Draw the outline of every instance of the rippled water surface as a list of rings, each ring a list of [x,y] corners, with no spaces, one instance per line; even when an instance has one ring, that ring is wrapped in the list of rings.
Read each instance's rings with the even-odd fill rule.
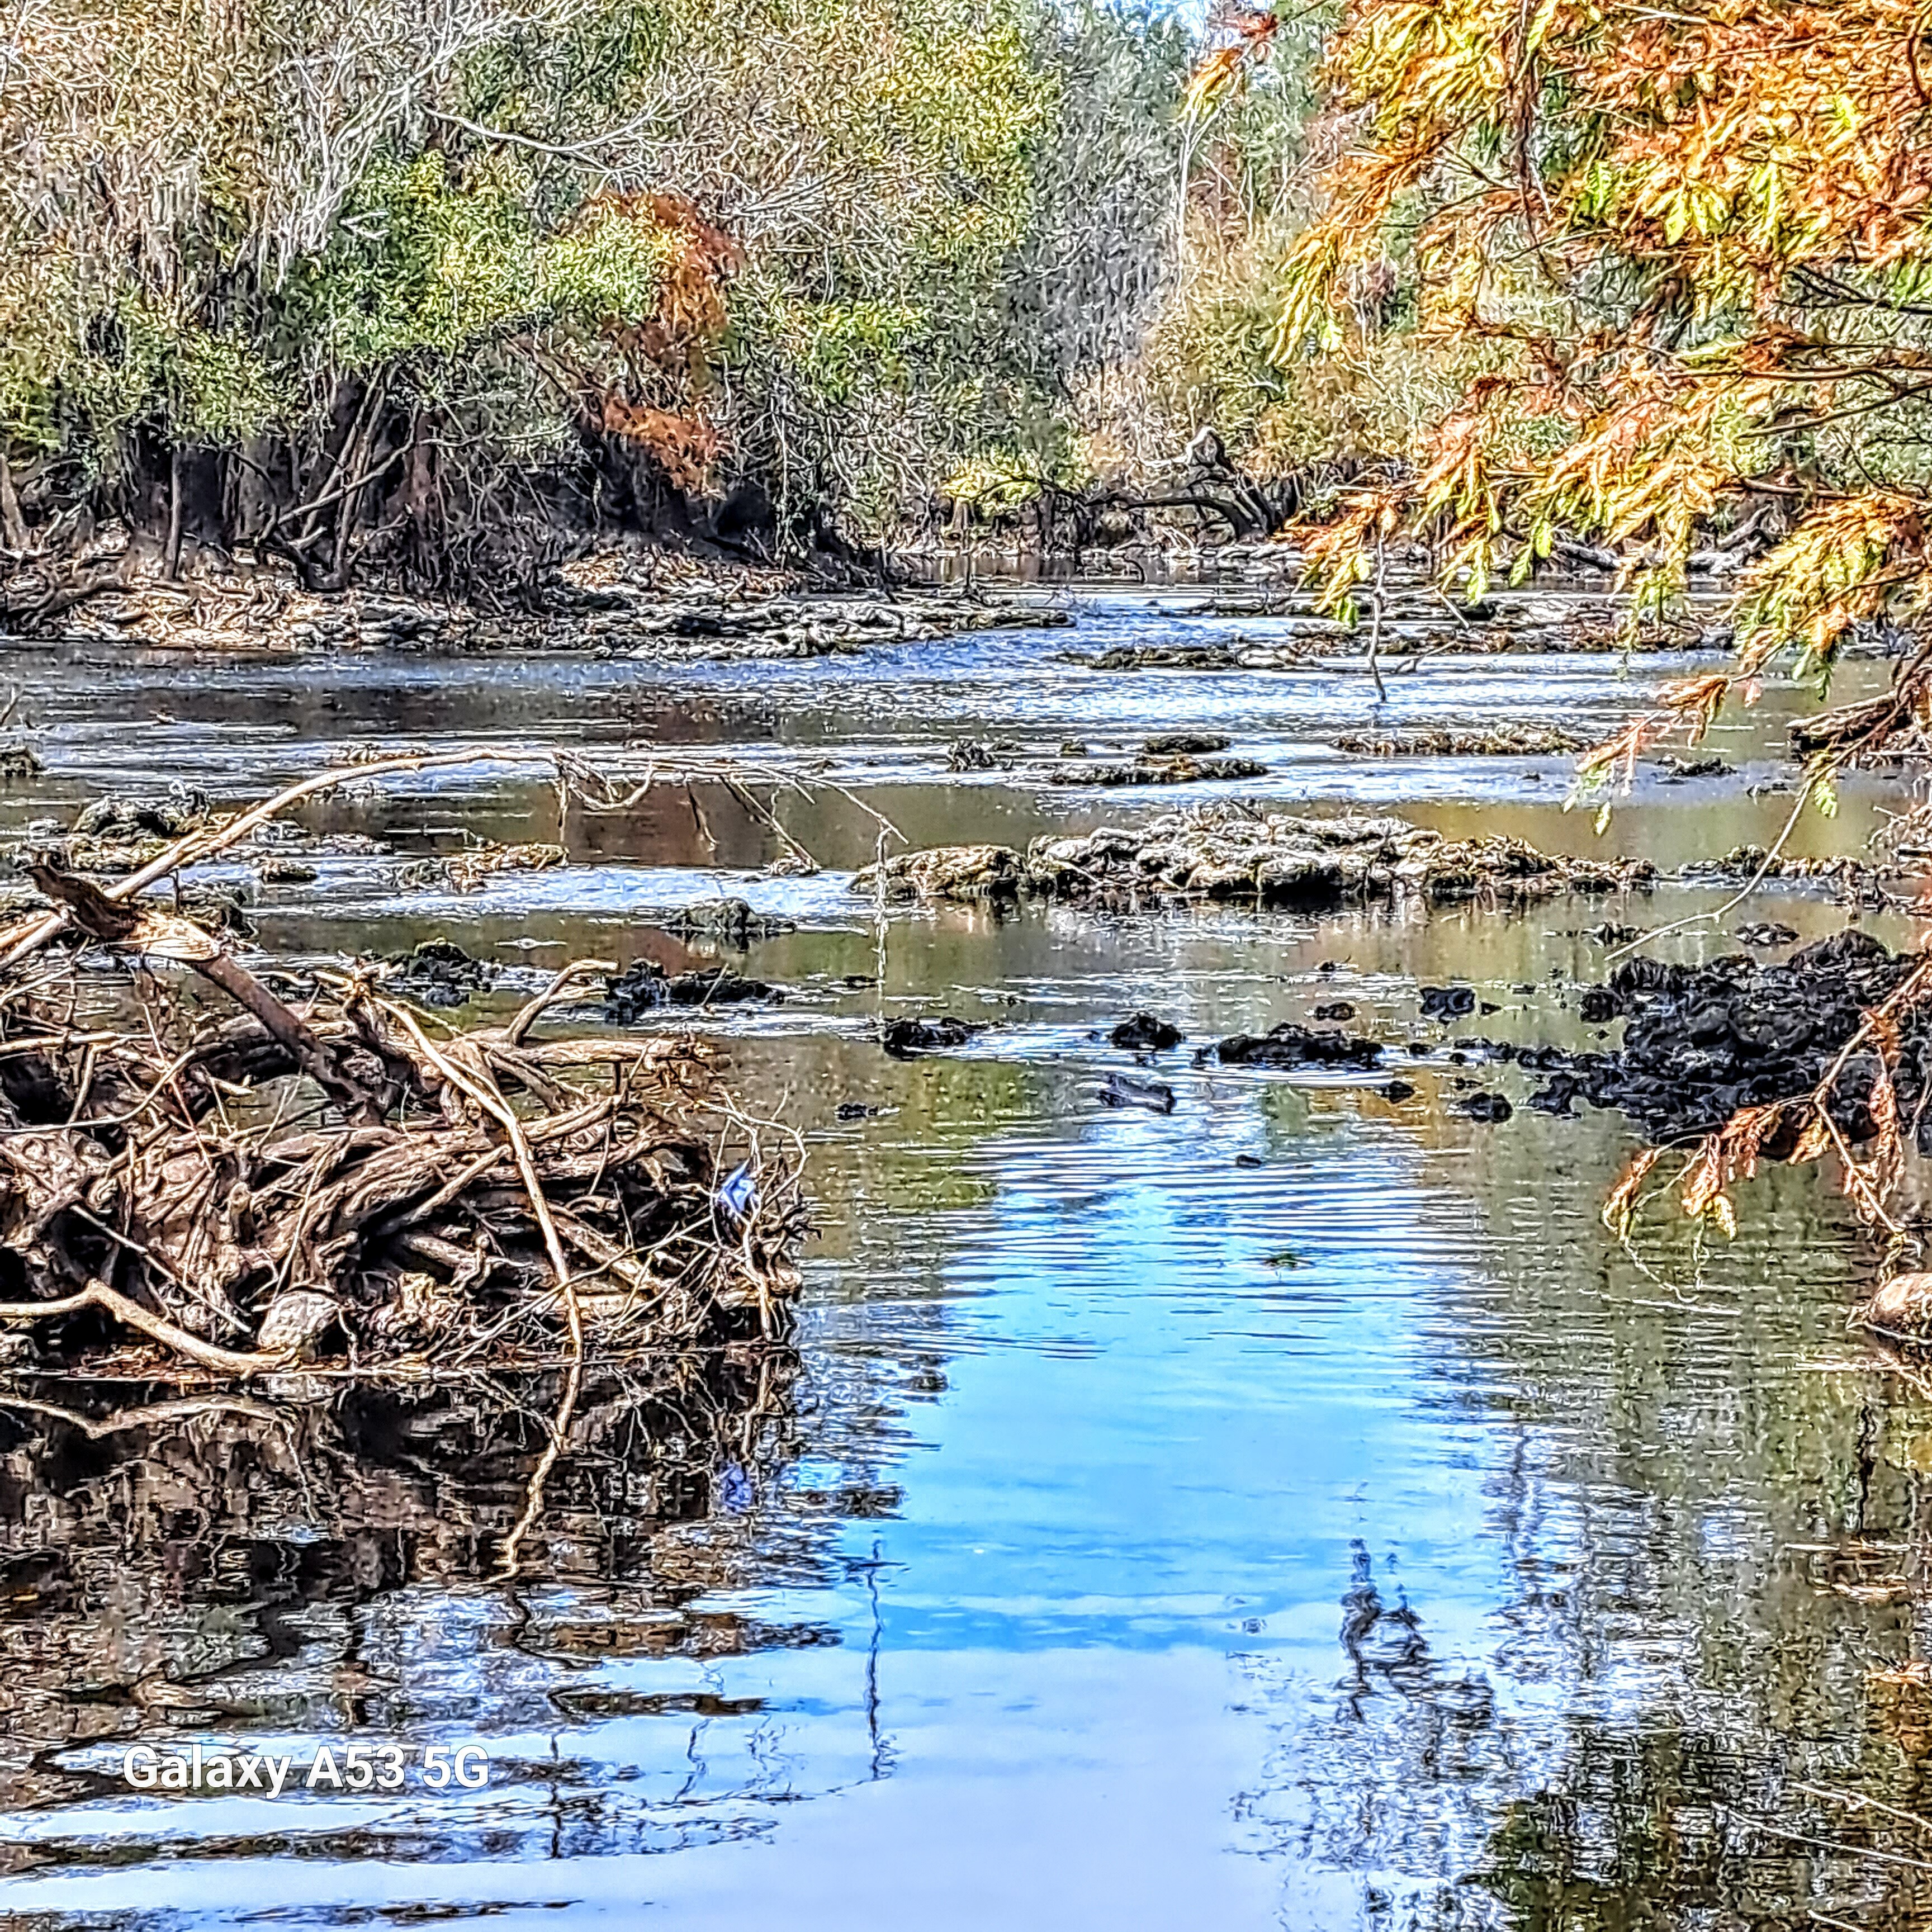
[[[440,897],[400,890],[392,859],[327,860],[315,885],[264,889],[262,942],[288,955],[392,951],[438,932],[530,969],[578,956],[731,961],[790,997],[727,1022],[740,1085],[806,1134],[818,1223],[795,1360],[726,1404],[676,1376],[605,1391],[596,1448],[559,1487],[535,1574],[493,1584],[484,1551],[519,1491],[540,1389],[184,1415],[94,1438],[44,1411],[0,1409],[0,1910],[22,1925],[614,1922],[680,1928],[1582,1928],[1932,1924],[1932,1834],[1849,1801],[1931,1811],[1932,1672],[1918,1583],[1932,1511],[1932,1403],[1844,1329],[1870,1262],[1816,1176],[1777,1171],[1742,1191],[1738,1240],[1706,1254],[1660,1216],[1620,1250],[1597,1210],[1635,1141],[1618,1118],[1533,1113],[1518,1071],[1459,1064],[1453,1031],[1420,1016],[1420,984],[1467,982],[1490,1006],[1459,1034],[1583,1044],[1570,989],[1602,974],[1601,925],[1708,912],[1725,894],[1671,884],[1646,900],[1402,916],[905,910],[882,934],[850,884],[887,818],[915,844],[1132,821],[1172,807],[1175,793],[1066,791],[1010,772],[947,772],[955,738],[1126,751],[1152,730],[1218,729],[1270,773],[1223,790],[1598,849],[1562,758],[1368,760],[1330,748],[1342,730],[1527,718],[1589,730],[1621,722],[1682,660],[1427,658],[1378,699],[1362,674],[1099,674],[1057,661],[1065,649],[1267,631],[1123,598],[1087,607],[1078,632],[1018,632],[806,664],[659,668],[622,660],[20,661],[50,776],[0,796],[1,830],[114,787],[179,782],[239,799],[357,746],[554,742],[638,776],[664,746],[728,749],[817,783],[776,809],[825,870],[774,878],[775,836],[717,787],[657,790],[627,815],[567,818],[542,775],[446,770],[319,808],[310,822],[447,851],[468,836],[562,842],[570,866]],[[485,1745],[489,1784],[448,1793],[136,1796],[114,1775],[126,1744],[202,1739],[311,1756],[317,1742]],[[1716,742],[1737,775],[1674,783],[1648,767],[1601,842],[1665,865],[1777,835],[1792,806],[1780,731],[1801,698],[1780,690]],[[1194,1063],[1194,1048],[1343,1000],[1418,1091]],[[1189,1036],[1158,1060],[1172,1114],[1102,1107],[1114,1024],[1144,1009]],[[646,918],[724,890],[797,922],[740,955],[669,938]],[[989,1024],[962,1054],[901,1063],[877,1045],[880,1018],[940,1010]],[[1797,850],[1848,850],[1897,798],[1873,778],[1794,835]],[[1751,909],[1816,935],[1846,916],[1821,897],[1785,892]],[[1519,1103],[1496,1126],[1452,1111],[1477,1076]],[[1664,941],[1681,957],[1732,949],[1723,923]]]

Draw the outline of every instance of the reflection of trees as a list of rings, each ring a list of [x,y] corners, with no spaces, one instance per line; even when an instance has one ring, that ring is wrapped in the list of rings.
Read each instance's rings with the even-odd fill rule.
[[[1425,1604],[1391,1611],[1360,1559],[1342,1605],[1346,1674],[1310,1717],[1286,1717],[1268,1785],[1247,1807],[1360,1879],[1360,1894],[1405,1898],[1417,1925],[1492,1924],[1594,1932],[1628,1927],[1784,1925],[1932,1926],[1932,1830],[1855,1801],[1932,1819],[1932,1402],[1844,1336],[1851,1241],[1810,1174],[1770,1173],[1741,1204],[1740,1239],[1698,1262],[1682,1228],[1652,1235],[1636,1265],[1593,1222],[1625,1149],[1618,1123],[1600,1118],[1469,1134],[1454,1157],[1484,1230],[1484,1272],[1445,1294],[1434,1326],[1440,1372],[1455,1406],[1508,1424],[1509,1448],[1486,1479],[1514,1589],[1479,1640],[1493,1717],[1465,1730],[1441,1708]],[[1308,1761],[1310,1729],[1336,1752],[1345,1789],[1287,1802],[1292,1767]]]
[[[1353,1546],[1351,1580],[1342,1597],[1339,1639],[1345,1663],[1340,1678],[1298,1721],[1286,1726],[1257,1787],[1238,1800],[1238,1814],[1304,1867],[1359,1875],[1365,1910],[1376,1916],[1401,1904],[1402,1914],[1389,1923],[1421,1924],[1438,1906],[1454,1912],[1454,1882],[1478,1852],[1493,1812],[1495,1786],[1510,1774],[1513,1745],[1486,1676],[1451,1665],[1436,1654],[1424,1618],[1400,1588],[1377,1580],[1372,1554],[1359,1540]],[[1272,1704],[1293,1707],[1306,1695],[1259,1655],[1245,1660],[1256,1693]],[[1334,1903],[1330,1898],[1309,1918],[1290,1916],[1292,1924],[1328,1927]]]

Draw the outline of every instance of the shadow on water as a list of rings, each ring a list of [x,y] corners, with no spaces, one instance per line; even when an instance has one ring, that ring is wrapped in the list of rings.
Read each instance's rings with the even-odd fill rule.
[[[260,895],[263,944],[284,955],[394,951],[441,932],[525,972],[576,956],[730,963],[786,989],[782,1004],[694,1022],[729,1038],[740,1087],[806,1134],[818,1230],[795,1358],[664,1363],[596,1391],[578,1450],[554,1475],[536,1558],[512,1586],[494,1574],[554,1402],[543,1387],[466,1382],[404,1392],[297,1386],[224,1408],[121,1418],[154,1393],[22,1384],[40,1406],[0,1406],[0,1910],[20,1925],[662,1923],[678,1925],[1513,1928],[1932,1927],[1932,1389],[1846,1336],[1844,1312],[1874,1260],[1815,1175],[1772,1172],[1741,1191],[1738,1239],[1709,1250],[1660,1216],[1620,1248],[1597,1210],[1635,1142],[1618,1118],[1535,1114],[1523,1070],[1484,1064],[1477,1039],[1598,1044],[1574,988],[1602,975],[1611,927],[1712,910],[1721,895],[1674,884],[1640,903],[1557,902],[1522,914],[1185,915],[1106,921],[1058,910],[908,911],[878,940],[847,885],[874,835],[844,802],[785,808],[826,873],[775,880],[769,832],[712,798],[563,829],[568,867],[440,898],[404,892],[379,858]],[[112,784],[173,775],[231,797],[320,760],[324,745],[527,734],[621,751],[628,737],[820,754],[918,840],[1002,838],[1150,815],[1172,797],[1076,796],[943,767],[949,737],[999,731],[1042,743],[1220,724],[1276,769],[1255,794],[1328,806],[1372,800],[1443,824],[1590,850],[1561,760],[1346,761],[1326,740],[1366,720],[1532,715],[1608,724],[1678,665],[1502,660],[1419,670],[1378,712],[1362,680],[1169,676],[1105,682],[1058,662],[1064,633],[762,670],[562,661],[56,666],[34,696],[50,776],[4,796],[10,825]],[[122,1749],[201,1742],[311,1759],[320,1746],[484,1747],[489,1782],[466,1790],[137,1792],[118,1775]],[[1774,834],[1790,808],[1778,742],[1778,693],[1722,747],[1741,774],[1724,785],[1648,774],[1607,837],[1666,864]],[[415,850],[558,835],[549,793],[496,783],[351,800],[336,819]],[[1339,1003],[1397,1054],[1409,1100],[1367,1082],[1217,1066],[1198,1047]],[[656,931],[644,916],[725,889],[798,920],[741,950]],[[900,1062],[879,1049],[880,1018],[943,1010],[988,1024],[959,1054]],[[1897,796],[1882,777],[1849,788],[1841,820],[1802,827],[1808,850],[1848,844]],[[1187,1036],[1141,1066],[1108,1033],[1142,1010]],[[1122,1072],[1170,1084],[1172,1114],[1106,1108],[1100,1089]],[[1786,892],[1769,911],[1810,938],[1844,922],[1824,898]],[[1110,638],[1156,634],[1176,620],[1121,603],[1093,620]],[[1451,1024],[1422,1011],[1424,984],[1468,985],[1480,1010]],[[1496,1124],[1456,1111],[1479,1084],[1516,1103]],[[1736,942],[1706,926],[1664,950],[1705,957]],[[515,976],[464,1017],[520,999]]]

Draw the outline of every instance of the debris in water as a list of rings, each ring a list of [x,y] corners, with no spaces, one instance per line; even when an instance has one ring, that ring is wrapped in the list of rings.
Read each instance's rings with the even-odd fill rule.
[[[562,867],[566,862],[562,848],[554,844],[532,844],[508,846],[485,843],[444,856],[416,862],[401,868],[397,876],[398,886],[405,891],[434,890],[440,887],[463,893],[481,892],[488,878],[506,873],[542,871]]]
[[[869,897],[881,891],[888,902],[926,898],[972,901],[992,900],[1016,897],[1025,881],[1022,861],[1018,852],[1006,846],[986,844],[932,848],[897,855],[858,873],[854,890]]]
[[[1765,848],[1743,844],[1716,860],[1694,861],[1680,868],[1679,877],[1690,882],[1748,884],[1761,879],[1788,883],[1816,883],[1834,887],[1842,898],[1853,901],[1870,890],[1885,878],[1898,876],[1898,868],[1875,864],[1856,857],[1805,858],[1770,854]]]
[[[1507,723],[1478,731],[1439,728],[1387,734],[1360,733],[1345,735],[1331,741],[1336,748],[1346,753],[1385,758],[1401,758],[1548,755],[1579,752],[1590,748],[1592,740],[1554,726]]]
[[[250,1378],[310,1358],[350,1363],[359,1372],[425,1373],[424,1352],[484,1367],[583,1356],[586,1334],[610,1347],[772,1337],[784,1328],[803,1223],[793,1167],[737,1148],[748,1138],[706,1047],[696,1040],[532,1040],[534,1022],[590,966],[568,968],[508,1025],[434,1042],[414,1015],[359,980],[316,976],[298,1012],[238,962],[214,931],[180,915],[111,898],[86,881],[37,862],[34,880],[88,943],[188,966],[236,1010],[212,1012],[143,975],[138,1012],[76,1010],[77,982],[43,968],[0,1010],[0,1239],[17,1270],[0,1323],[26,1330],[63,1366],[162,1380],[190,1370]],[[728,1238],[710,1211],[721,1174],[742,1160],[758,1178],[758,1202]]]
[[[716,1198],[717,1205],[735,1227],[747,1221],[754,1211],[758,1192],[749,1160],[741,1162],[718,1189]]]
[[[174,838],[208,824],[212,810],[206,793],[178,787],[164,796],[127,794],[110,794],[90,802],[77,816],[72,830],[78,838],[106,840],[134,840],[148,838]]]
[[[952,741],[949,747],[946,768],[955,772],[1012,770],[1021,753],[1021,748],[1010,740],[964,739]]]
[[[1181,757],[1159,759],[1142,757],[1130,761],[1094,761],[1054,765],[1045,772],[1046,782],[1058,786],[1109,788],[1141,786],[1171,786],[1202,782],[1230,782],[1267,776],[1268,766],[1250,759]]]
[[[1662,754],[1654,760],[1663,772],[1661,783],[1672,784],[1707,777],[1735,776],[1735,768],[1721,756],[1711,755],[1699,758],[1687,758],[1675,754]]]
[[[1134,1107],[1163,1114],[1172,1114],[1177,1103],[1172,1088],[1162,1082],[1138,1079],[1117,1073],[1109,1075],[1099,1090],[1099,1098],[1104,1105],[1114,1108]]]

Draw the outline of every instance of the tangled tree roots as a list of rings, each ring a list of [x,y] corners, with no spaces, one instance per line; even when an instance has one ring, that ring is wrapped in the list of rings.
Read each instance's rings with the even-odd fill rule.
[[[697,1040],[531,1039],[540,1013],[579,973],[571,968],[508,1026],[436,1042],[417,1016],[353,979],[315,986],[299,1015],[202,928],[178,916],[119,905],[81,882],[41,868],[38,881],[90,938],[184,962],[242,1010],[222,1014],[136,976],[142,1010],[81,1025],[74,969],[63,964],[0,992],[0,1323],[64,1367],[247,1378],[302,1364],[396,1376],[572,1361],[646,1347],[712,1346],[778,1336],[787,1328],[803,1221],[794,1160],[770,1151],[726,1094],[712,1052]]]

